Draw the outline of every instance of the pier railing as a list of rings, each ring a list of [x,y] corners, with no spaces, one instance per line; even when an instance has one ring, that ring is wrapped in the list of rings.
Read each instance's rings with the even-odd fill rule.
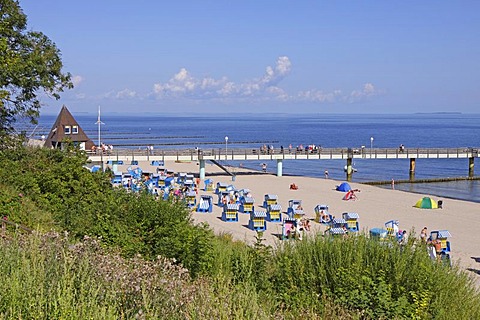
[[[426,158],[471,158],[478,157],[478,148],[406,148],[402,150],[397,148],[319,148],[310,150],[298,149],[281,149],[241,148],[213,148],[209,149],[156,149],[152,150],[124,149],[120,149],[92,152],[86,152],[92,161],[107,160],[188,160],[194,161],[203,159],[206,160],[244,160],[317,159],[403,159]]]

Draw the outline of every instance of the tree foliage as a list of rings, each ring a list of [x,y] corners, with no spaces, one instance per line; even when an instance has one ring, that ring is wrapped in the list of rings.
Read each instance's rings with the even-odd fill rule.
[[[72,88],[71,75],[67,73],[62,73],[62,64],[60,52],[55,45],[47,36],[40,32],[27,30],[27,17],[23,12],[18,2],[14,0],[0,0],[0,135],[4,136],[13,130],[13,125],[17,117],[25,117],[35,124],[41,105],[38,94],[42,92],[58,100],[59,94],[66,88]]]
[[[105,245],[120,248],[126,257],[140,254],[149,259],[155,259],[158,255],[170,258],[174,258],[188,268],[193,275],[206,271],[212,262],[211,250],[213,235],[212,231],[205,226],[191,223],[190,213],[183,203],[175,203],[167,201],[158,201],[148,193],[129,193],[120,188],[112,188],[108,174],[99,172],[93,173],[83,167],[87,160],[85,153],[72,145],[63,150],[19,147],[0,151],[0,209],[4,209],[11,220],[23,224],[31,228],[36,228],[36,223],[48,224],[46,220],[50,218],[48,225],[60,230],[66,230],[76,237],[81,238],[86,235],[100,237]],[[22,205],[27,200],[34,203],[36,207],[49,213],[34,218],[22,211]],[[21,194],[26,198],[21,198],[17,194]]]

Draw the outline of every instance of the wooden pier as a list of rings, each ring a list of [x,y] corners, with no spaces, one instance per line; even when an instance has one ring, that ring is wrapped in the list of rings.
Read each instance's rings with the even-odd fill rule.
[[[369,160],[384,159],[410,159],[410,180],[414,179],[416,159],[457,159],[462,158],[469,159],[468,176],[473,178],[474,172],[474,159],[479,157],[478,148],[406,148],[402,150],[398,148],[363,148],[359,149],[347,148],[322,148],[314,150],[279,149],[267,151],[253,148],[234,148],[205,149],[156,149],[152,150],[146,149],[141,150],[131,149],[117,149],[106,151],[88,152],[89,161],[105,163],[121,161],[126,164],[136,161],[198,161],[200,165],[200,178],[205,179],[205,161],[209,160],[220,161],[240,161],[277,160],[277,175],[282,177],[282,166],[284,160],[346,160],[346,179],[350,181],[353,172],[352,163],[354,159],[365,159]]]

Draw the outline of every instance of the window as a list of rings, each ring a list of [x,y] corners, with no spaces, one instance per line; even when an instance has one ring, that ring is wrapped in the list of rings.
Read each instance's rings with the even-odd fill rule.
[[[64,129],[64,133],[66,134],[70,134],[71,132],[71,127],[69,126],[65,126]]]
[[[72,129],[72,134],[78,134],[78,126],[73,126]]]

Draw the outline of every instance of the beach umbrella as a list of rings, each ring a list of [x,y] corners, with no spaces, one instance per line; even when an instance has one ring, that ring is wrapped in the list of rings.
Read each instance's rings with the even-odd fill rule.
[[[345,182],[336,187],[336,190],[339,191],[346,192],[351,190],[351,188],[349,184]]]
[[[417,201],[415,205],[415,207],[419,208],[430,209],[437,209],[438,207],[438,206],[437,202],[429,197],[423,197],[423,198]]]

